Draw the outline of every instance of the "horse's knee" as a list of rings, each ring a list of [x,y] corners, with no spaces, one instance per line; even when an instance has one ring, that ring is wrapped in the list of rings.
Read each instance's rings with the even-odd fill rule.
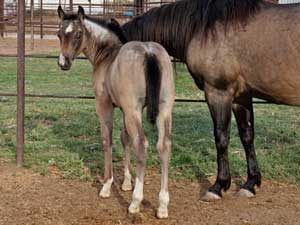
[[[148,141],[145,136],[142,136],[138,137],[135,141],[134,146],[135,144],[135,149],[137,157],[137,162],[140,163],[144,163],[146,159],[146,155],[148,146]]]
[[[251,130],[248,128],[249,129],[245,129],[242,134],[241,137],[242,142],[247,146],[251,145],[253,143],[254,137],[252,130]]]
[[[108,151],[111,147],[112,145],[111,140],[110,140],[107,138],[103,138],[102,143],[102,144],[104,151]]]
[[[222,130],[217,130],[215,133],[216,141],[216,145],[218,150],[224,151],[227,150],[227,149],[229,142],[229,138],[230,140],[228,132],[220,131]]]

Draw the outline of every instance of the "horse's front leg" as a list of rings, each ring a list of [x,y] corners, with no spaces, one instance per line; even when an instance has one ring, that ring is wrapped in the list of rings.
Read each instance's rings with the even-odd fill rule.
[[[231,180],[228,157],[228,148],[230,137],[231,112],[232,108],[232,101],[233,97],[229,90],[219,90],[213,87],[208,84],[205,84],[205,94],[213,121],[214,126],[214,130],[215,142],[217,150],[217,155],[218,171],[217,178],[214,185],[210,187],[203,198],[203,200],[208,201],[219,200],[222,196],[222,190],[226,191],[230,188]]]
[[[104,153],[104,161],[105,165],[104,172],[104,184],[100,192],[100,197],[106,198],[110,196],[111,184],[112,186],[113,181],[113,177],[112,156],[112,140],[113,118],[113,107],[112,102],[108,99],[97,99],[96,102],[96,110],[100,120],[102,144]]]
[[[261,175],[259,167],[256,158],[254,143],[254,119],[252,99],[251,97],[245,97],[237,103],[233,105],[233,111],[236,118],[237,123],[240,137],[242,143],[245,151],[247,163],[247,171],[248,175],[246,183],[243,185],[242,189],[238,192],[238,196],[243,197],[253,197],[255,194],[255,185],[260,186],[261,182]]]

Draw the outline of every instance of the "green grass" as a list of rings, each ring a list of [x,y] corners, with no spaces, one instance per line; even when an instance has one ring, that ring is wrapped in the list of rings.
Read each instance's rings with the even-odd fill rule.
[[[26,108],[25,129],[26,133],[25,160],[25,166],[30,167],[43,174],[47,174],[52,167],[56,167],[60,169],[64,177],[68,178],[85,180],[93,178],[95,174],[103,172],[103,160],[100,141],[100,126],[95,111],[95,104],[93,100],[50,99],[38,98],[26,98]],[[259,163],[264,177],[281,181],[296,182],[300,180],[300,122],[299,118],[300,108],[274,105],[255,105],[256,146]],[[203,178],[216,174],[216,153],[212,131],[212,122],[206,105],[198,103],[176,103],[174,108],[173,135],[173,150],[170,169],[172,177]],[[62,72],[57,66],[56,60],[26,59],[26,93],[81,95],[93,95],[91,80],[91,67],[87,61],[77,60],[70,72]],[[16,144],[15,135],[16,125],[16,102],[14,97],[0,98],[0,158],[14,161]],[[246,167],[244,153],[238,137],[236,126],[233,119],[231,135],[230,153],[231,171],[234,176],[246,176]],[[202,98],[203,94],[196,88],[191,78],[183,66],[177,65],[176,82],[176,96],[183,98]],[[0,58],[0,92],[15,92],[16,86],[16,60]],[[116,109],[114,118],[113,149],[113,159],[116,170],[120,169],[122,165],[122,149],[119,137],[122,122],[120,110]],[[155,146],[157,138],[156,129],[146,122],[144,124],[149,143],[148,166],[159,168],[159,160]]]

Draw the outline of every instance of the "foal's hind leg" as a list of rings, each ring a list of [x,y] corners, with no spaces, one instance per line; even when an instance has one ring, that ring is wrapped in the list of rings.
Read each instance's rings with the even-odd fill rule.
[[[141,111],[136,112],[125,112],[125,122],[126,128],[131,139],[137,160],[136,177],[135,187],[133,192],[132,201],[128,209],[130,213],[138,213],[140,210],[140,204],[143,199],[143,191],[144,177],[148,142],[144,134],[141,122]]]
[[[238,196],[245,197],[253,197],[255,194],[255,185],[260,186],[261,182],[261,175],[256,158],[254,143],[254,117],[253,112],[252,97],[247,97],[243,102],[243,104],[233,104],[233,111],[235,115],[238,127],[240,138],[244,148],[246,156],[247,164],[247,169],[248,177],[246,182],[238,193]]]
[[[124,125],[121,134],[121,141],[123,146],[124,152],[124,180],[121,189],[124,191],[128,191],[132,190],[131,177],[132,177],[130,171],[130,156],[131,144],[130,137],[126,129],[125,122],[124,120]],[[124,119],[125,121],[125,117],[123,115]]]
[[[112,157],[112,140],[113,118],[113,106],[109,100],[102,101],[98,100],[97,101],[96,110],[100,120],[101,130],[102,143],[104,154],[105,171],[104,172],[104,184],[100,192],[100,197],[106,198],[110,196],[110,192],[111,186],[113,182],[113,178]]]
[[[161,106],[160,108],[160,113],[158,117],[157,124],[158,127],[159,137],[157,145],[157,150],[158,150],[161,163],[161,187],[159,195],[159,207],[157,213],[157,217],[160,218],[167,218],[168,216],[169,193],[168,188],[168,171],[171,152],[171,135],[172,117],[171,112],[164,114],[161,109]]]

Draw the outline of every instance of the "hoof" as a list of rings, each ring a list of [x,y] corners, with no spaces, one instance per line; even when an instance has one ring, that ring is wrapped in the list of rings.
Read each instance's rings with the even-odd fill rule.
[[[131,191],[132,190],[132,186],[131,183],[128,183],[124,182],[121,187],[121,190],[126,192],[127,191]]]
[[[236,197],[241,198],[252,198],[256,196],[253,194],[253,193],[246,189],[243,188],[239,190],[235,195]]]
[[[110,191],[109,191],[102,189],[99,194],[100,197],[103,198],[109,198],[110,196]]]
[[[158,219],[164,219],[168,218],[168,209],[161,209],[159,208],[156,215]]]
[[[131,214],[136,214],[140,212],[140,208],[139,207],[132,204],[131,204],[128,209],[128,212]]]
[[[220,196],[212,192],[208,191],[207,191],[203,197],[201,199],[202,201],[211,202],[220,200],[221,198]]]

